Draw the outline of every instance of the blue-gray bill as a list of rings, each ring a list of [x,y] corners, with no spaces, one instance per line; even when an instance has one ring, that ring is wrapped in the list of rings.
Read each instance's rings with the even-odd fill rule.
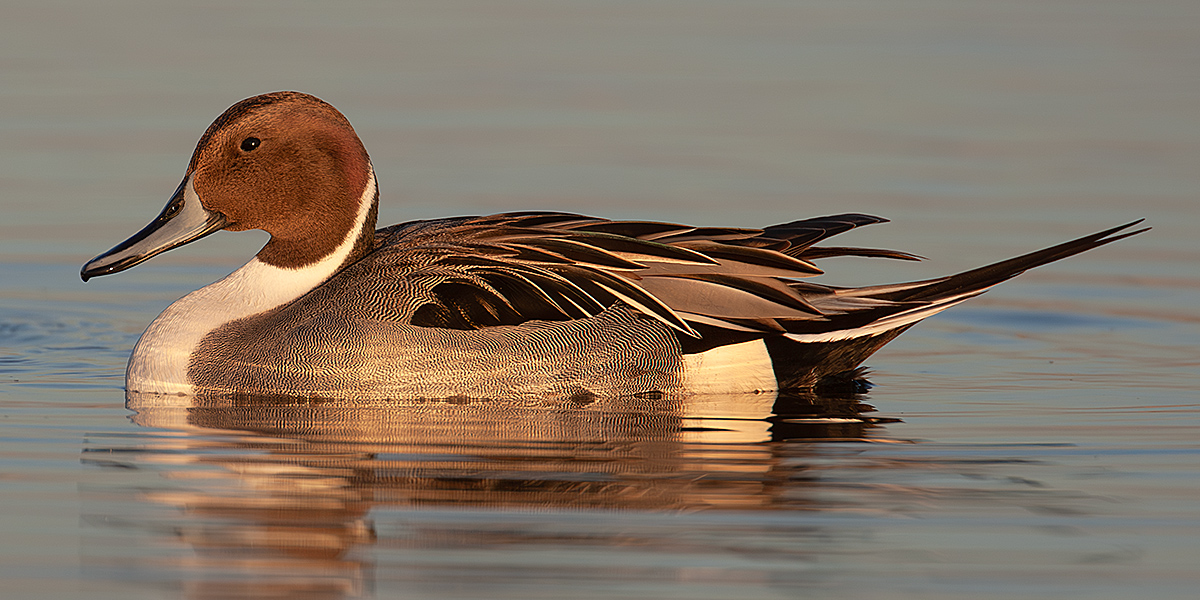
[[[123,271],[143,262],[161,253],[203,237],[223,228],[227,225],[225,217],[219,213],[205,209],[190,187],[190,177],[185,177],[161,213],[149,224],[135,235],[88,262],[81,268],[81,277],[85,282],[92,277],[111,274]]]

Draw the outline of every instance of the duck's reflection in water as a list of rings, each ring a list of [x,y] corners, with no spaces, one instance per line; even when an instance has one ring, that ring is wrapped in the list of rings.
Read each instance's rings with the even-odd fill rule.
[[[761,395],[634,398],[520,402],[468,399],[358,402],[257,398],[190,398],[129,395],[127,404],[147,433],[134,439],[95,436],[85,451],[85,462],[134,470],[143,475],[92,493],[91,519],[143,539],[124,555],[105,551],[85,552],[85,564],[116,572],[115,578],[152,579],[185,587],[188,597],[353,597],[372,594],[377,563],[391,552],[420,551],[423,565],[388,560],[388,578],[419,582],[433,577],[485,577],[482,563],[475,570],[432,558],[445,551],[544,553],[563,544],[673,549],[696,542],[662,527],[652,534],[658,516],[713,508],[739,512],[813,508],[802,452],[786,440],[861,439],[875,424],[858,396]],[[648,529],[632,535],[628,527],[611,529],[612,509],[622,511],[623,523],[643,522]],[[609,565],[607,569],[637,569],[638,565]],[[144,544],[146,533],[163,538]],[[514,578],[511,571],[490,576]]]

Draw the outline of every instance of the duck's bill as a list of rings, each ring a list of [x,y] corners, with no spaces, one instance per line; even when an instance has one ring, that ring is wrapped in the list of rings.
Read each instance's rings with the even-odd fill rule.
[[[224,228],[227,224],[225,217],[219,213],[205,209],[191,186],[191,177],[187,176],[182,182],[158,217],[135,235],[108,251],[94,258],[81,268],[81,278],[85,281],[92,277],[116,273],[130,268],[166,251],[188,243]]]

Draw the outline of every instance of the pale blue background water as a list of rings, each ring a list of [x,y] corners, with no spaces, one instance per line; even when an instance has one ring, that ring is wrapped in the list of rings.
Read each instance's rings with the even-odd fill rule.
[[[286,593],[318,597],[495,598],[792,598],[802,596],[860,598],[1192,598],[1200,577],[1200,244],[1200,4],[1193,2],[1014,1],[662,2],[151,3],[7,2],[0,24],[0,573],[4,598],[263,597]],[[870,361],[877,387],[865,399],[891,422],[835,442],[773,441],[762,399],[715,399],[709,404],[636,410],[607,404],[583,413],[446,407],[333,407],[330,412],[163,408],[132,413],[124,407],[121,370],[144,325],[171,300],[236,268],[265,240],[255,234],[220,234],[117,276],[80,283],[78,266],[152,219],[178,183],[195,141],[215,116],[241,97],[293,88],[330,100],[352,120],[372,155],[383,188],[380,222],[523,209],[569,210],[603,216],[751,227],[837,211],[881,214],[895,222],[851,234],[846,242],[903,249],[931,257],[921,265],[849,260],[824,264],[836,284],[861,284],[928,277],[961,270],[1138,218],[1153,232],[1028,274],[904,334]]]

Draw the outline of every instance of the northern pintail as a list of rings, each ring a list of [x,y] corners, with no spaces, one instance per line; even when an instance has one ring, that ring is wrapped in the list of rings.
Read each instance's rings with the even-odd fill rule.
[[[409,222],[375,230],[378,192],[369,155],[347,119],[334,107],[310,95],[281,91],[242,100],[216,119],[199,140],[181,184],[157,218],[137,234],[83,266],[82,279],[115,273],[219,230],[265,229],[271,239],[251,261],[225,278],[177,300],[152,322],[132,351],[125,382],[130,392],[173,394],[221,393],[353,398],[552,397],[757,392],[806,388],[853,375],[863,360],[914,323],[973,297],[1019,273],[1144,231],[1126,231],[1138,221],[995,264],[933,280],[855,288],[821,285],[806,280],[822,272],[812,261],[839,255],[915,260],[919,257],[899,251],[814,245],[831,236],[885,219],[859,214],[818,217],[757,229],[689,226],[658,222],[616,221],[565,213],[527,212]]]

